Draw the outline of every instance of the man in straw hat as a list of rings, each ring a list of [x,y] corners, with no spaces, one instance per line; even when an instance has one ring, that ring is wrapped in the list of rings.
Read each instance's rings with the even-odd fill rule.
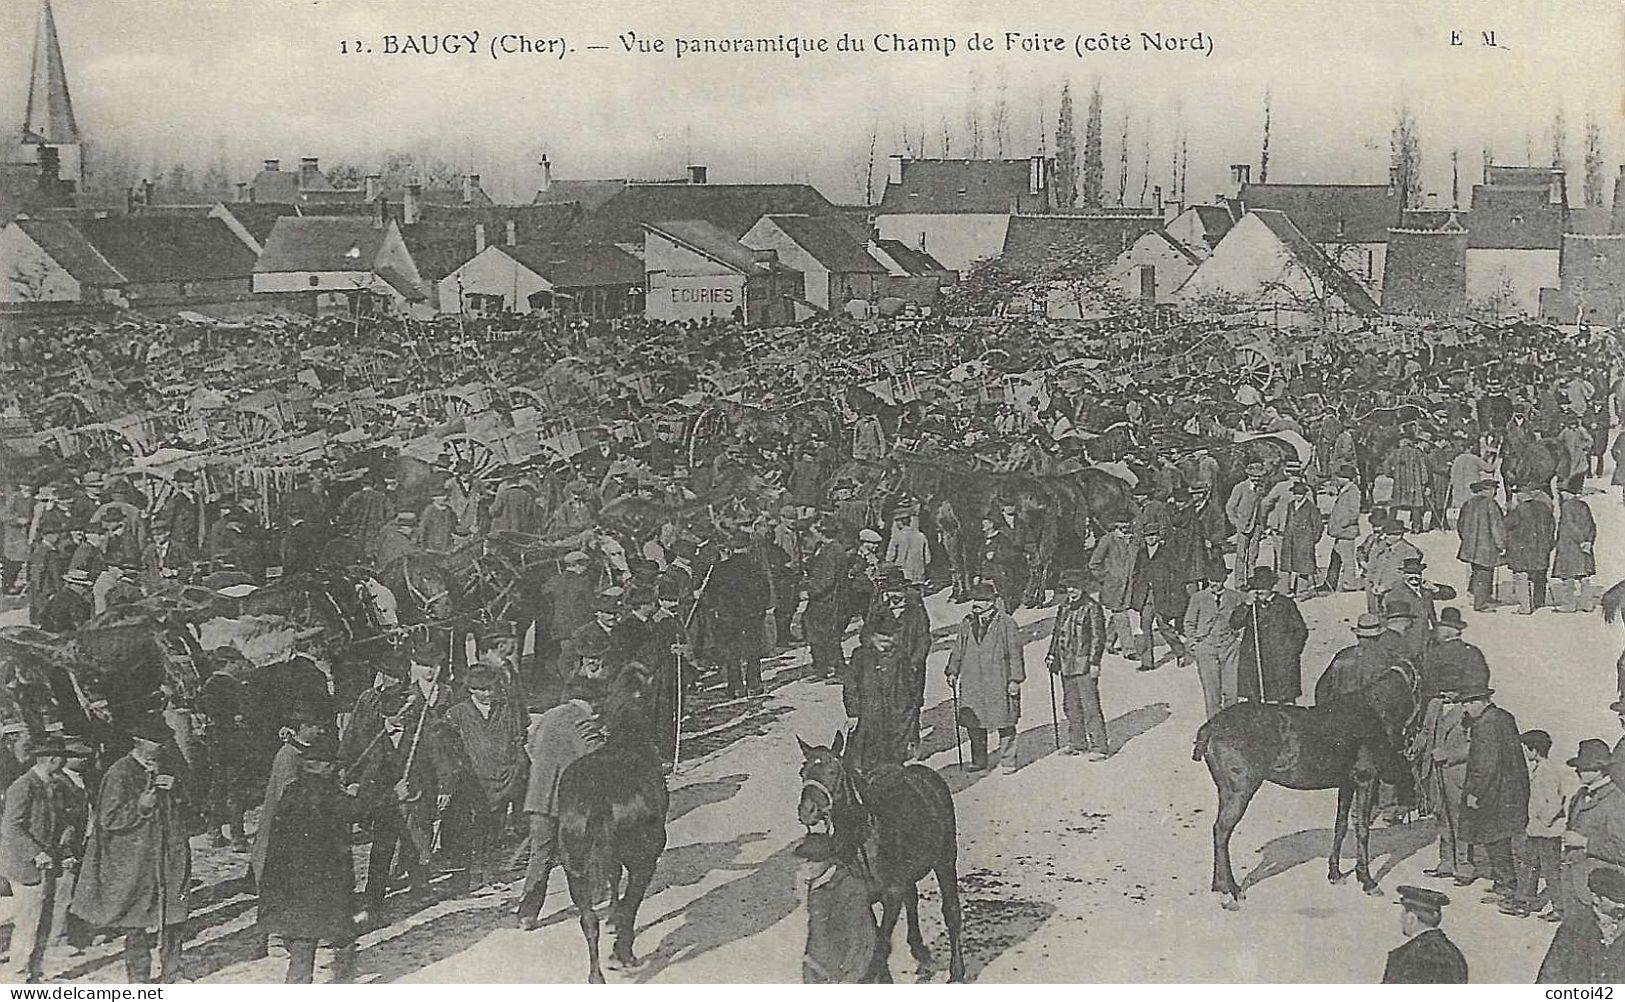
[[[170,762],[179,758],[172,748],[165,749],[174,736],[160,717],[150,716],[137,719],[127,729],[133,748],[106,771],[95,804],[95,821],[70,910],[90,925],[124,932],[124,969],[129,983],[148,983],[152,977],[153,929],[159,930],[160,981],[171,982],[181,975],[181,945],[190,902],[191,854],[182,810],[177,809],[186,792]]]
[[[1463,984],[1468,981],[1468,966],[1461,952],[1441,929],[1443,909],[1451,900],[1440,892],[1408,885],[1397,887],[1399,899],[1396,903],[1401,909],[1401,930],[1407,941],[1388,955],[1382,979],[1383,984],[1405,984],[1428,983]]]

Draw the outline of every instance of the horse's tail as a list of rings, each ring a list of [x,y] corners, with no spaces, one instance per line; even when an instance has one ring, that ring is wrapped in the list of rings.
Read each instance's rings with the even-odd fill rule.
[[[1211,736],[1210,731],[1211,720],[1203,723],[1199,728],[1196,735],[1192,755],[1193,761],[1201,761],[1205,758]]]
[[[1621,580],[1604,592],[1601,598],[1601,606],[1605,622],[1613,623],[1625,615],[1625,580]]]

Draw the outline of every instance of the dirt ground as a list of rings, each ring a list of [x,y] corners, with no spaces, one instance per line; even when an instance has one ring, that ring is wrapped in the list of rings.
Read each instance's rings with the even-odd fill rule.
[[[925,716],[930,761],[956,792],[968,976],[992,982],[1373,982],[1401,937],[1393,888],[1405,882],[1440,887],[1420,874],[1437,860],[1429,823],[1375,829],[1372,865],[1385,894],[1367,897],[1353,881],[1332,887],[1323,875],[1336,794],[1263,789],[1232,841],[1235,868],[1248,893],[1240,912],[1224,912],[1210,892],[1213,783],[1190,751],[1203,706],[1195,671],[1168,664],[1151,673],[1108,657],[1101,688],[1114,755],[1101,763],[1055,753],[1044,664],[1050,609],[1023,611],[1027,671],[1015,774],[962,772],[953,745],[951,698],[942,675],[948,628],[964,612],[935,596],[927,603],[940,639],[931,657]],[[838,686],[805,678],[805,650],[794,650],[768,665],[769,694],[691,745],[700,755],[673,777],[669,843],[637,923],[638,968],[607,974],[612,982],[782,982],[799,980],[806,922],[791,847],[803,832],[795,817],[800,757],[796,737],[825,744],[844,719]],[[375,982],[576,982],[586,979],[586,949],[561,879],[555,878],[540,931],[522,932],[511,925],[511,894],[476,895],[398,914],[361,941],[360,979]],[[1466,639],[1485,649],[1500,704],[1515,715],[1521,728],[1543,727],[1555,737],[1554,758],[1568,758],[1582,737],[1619,738],[1619,725],[1609,711],[1622,632],[1594,615],[1564,616],[1547,609],[1530,616],[1469,612]],[[249,961],[253,899],[242,893],[247,857],[205,847],[193,841],[201,902],[186,950],[187,973],[196,980],[232,983],[280,981],[287,959],[275,943],[268,959]],[[1482,883],[1450,893],[1444,927],[1465,953],[1475,982],[1530,982],[1556,926],[1498,914]],[[1365,600],[1356,594],[1318,598],[1302,605],[1312,633],[1305,658],[1306,692],[1335,650],[1353,641],[1350,629]],[[1598,584],[1625,577],[1625,507],[1598,483],[1588,498],[1599,525]],[[95,982],[123,977],[115,945],[106,943],[77,958],[56,947],[46,957],[49,979]],[[1428,578],[1465,589],[1453,533],[1432,533],[1417,538],[1429,562]],[[933,880],[922,885],[922,922],[939,964],[921,980],[946,980],[947,943]],[[891,963],[898,981],[916,980],[900,922]]]

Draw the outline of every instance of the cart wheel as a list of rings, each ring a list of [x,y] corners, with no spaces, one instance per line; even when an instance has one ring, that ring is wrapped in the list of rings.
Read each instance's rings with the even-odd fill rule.
[[[443,452],[448,453],[455,464],[471,463],[475,478],[493,485],[498,479],[497,469],[501,466],[501,461],[497,454],[485,443],[465,433],[446,437],[443,443]]]
[[[1235,355],[1236,381],[1257,388],[1266,386],[1275,379],[1277,374],[1275,362],[1259,349],[1250,345],[1236,349]]]
[[[274,437],[280,428],[270,416],[256,410],[242,410],[234,413],[231,426],[240,439],[253,442],[264,441]]]

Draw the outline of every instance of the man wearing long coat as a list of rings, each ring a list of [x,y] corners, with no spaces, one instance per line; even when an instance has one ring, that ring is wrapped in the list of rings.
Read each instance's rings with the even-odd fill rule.
[[[828,527],[820,526],[814,532],[814,551],[808,564],[807,601],[804,613],[804,625],[814,670],[826,673],[826,677],[835,676],[844,671],[845,663],[841,643],[841,610],[846,600],[847,583],[852,560],[850,553],[828,534]]]
[[[1464,792],[1461,835],[1464,843],[1483,846],[1495,887],[1511,891],[1515,886],[1512,840],[1525,834],[1528,821],[1529,777],[1514,716],[1491,702],[1492,689],[1464,692],[1458,698],[1468,719],[1469,747]]]
[[[992,586],[982,581],[973,588],[971,612],[960,622],[946,668],[946,676],[957,692],[958,711],[967,730],[974,768],[980,770],[988,767],[987,732],[993,728],[999,730],[1001,755],[1007,769],[1015,769],[1016,760],[1013,747],[1019,713],[1019,688],[1025,677],[1022,639],[1013,618],[996,607],[996,595]]]
[[[848,718],[856,722],[847,751],[847,762],[860,771],[871,771],[888,765],[901,766],[917,736],[917,704],[914,699],[910,667],[893,634],[895,627],[890,619],[881,619],[866,627],[864,640],[849,659],[846,677],[843,681],[843,705]]]
[[[762,690],[761,665],[765,613],[769,607],[770,587],[767,575],[752,550],[749,537],[741,533],[730,541],[731,554],[716,565],[703,600],[713,614],[711,621],[715,629],[713,654],[716,662],[724,668],[730,697],[735,698],[758,693]]]
[[[1313,593],[1318,569],[1316,548],[1324,531],[1324,520],[1306,483],[1302,480],[1294,482],[1286,508],[1278,558],[1278,571],[1286,576],[1286,593],[1301,598]]]
[[[1469,565],[1468,590],[1472,598],[1474,611],[1486,611],[1491,608],[1494,588],[1494,569],[1502,563],[1506,544],[1506,532],[1502,510],[1494,496],[1496,481],[1487,478],[1474,482],[1471,496],[1462,507],[1457,524],[1460,543],[1457,559]]]
[[[1556,531],[1555,549],[1551,573],[1558,612],[1577,612],[1585,581],[1596,573],[1594,550],[1596,535],[1596,524],[1588,504],[1568,484],[1559,489],[1561,498]]]
[[[100,787],[93,826],[70,911],[91,926],[124,931],[124,967],[130,984],[150,981],[153,937],[149,930],[162,926],[161,978],[167,982],[179,974],[183,928],[189,914],[191,859],[183,808],[186,791],[178,754],[163,744],[172,738],[161,718],[144,718],[132,733],[135,747],[107,770]]]
[[[1545,604],[1547,578],[1555,541],[1556,526],[1548,499],[1534,490],[1524,490],[1505,517],[1506,544],[1505,555],[1506,564],[1513,573],[1520,613],[1527,615]]]
[[[1322,706],[1329,700],[1341,695],[1358,692],[1370,685],[1387,668],[1394,662],[1394,646],[1389,638],[1390,634],[1377,616],[1368,613],[1361,615],[1355,627],[1356,643],[1338,651],[1317,680],[1314,691],[1315,706]]]
[[[495,867],[495,854],[510,807],[523,799],[528,764],[524,753],[525,727],[520,716],[504,704],[507,698],[498,692],[500,680],[496,669],[482,664],[468,673],[469,698],[452,706],[446,713],[443,726],[461,747],[472,789],[461,788],[456,791],[463,802],[455,816],[468,827],[460,849],[467,858],[466,884],[471,888],[480,887]]]
[[[1249,598],[1232,613],[1231,626],[1240,636],[1238,696],[1256,702],[1293,703],[1302,695],[1301,656],[1309,633],[1294,600],[1275,592],[1276,573],[1266,568],[1255,569],[1249,584]]]
[[[1411,531],[1419,533],[1423,528],[1422,520],[1426,507],[1426,493],[1429,477],[1426,461],[1409,436],[1401,436],[1398,443],[1383,465],[1382,470],[1392,476],[1394,482],[1391,508],[1394,512],[1409,511],[1411,515]]]
[[[1332,539],[1332,553],[1329,559],[1325,581],[1326,590],[1347,591],[1358,590],[1358,576],[1356,549],[1360,528],[1361,498],[1358,485],[1351,479],[1341,474],[1336,474],[1331,478],[1336,492],[1325,526],[1326,532]]]

